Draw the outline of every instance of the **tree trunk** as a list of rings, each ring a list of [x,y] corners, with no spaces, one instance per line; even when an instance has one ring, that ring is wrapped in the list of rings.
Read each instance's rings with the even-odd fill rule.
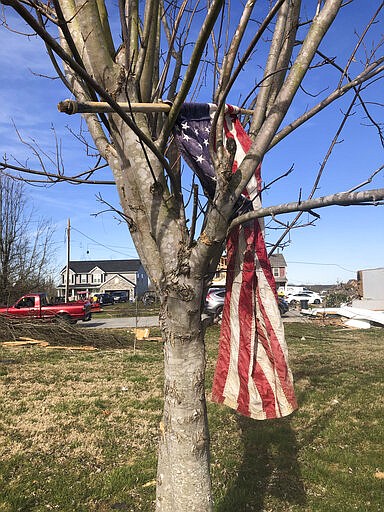
[[[205,396],[205,355],[204,334],[200,311],[201,293],[197,293],[192,300],[184,301],[177,297],[169,297],[161,313],[161,321],[165,340],[164,361],[164,415],[160,426],[161,434],[159,451],[156,512],[208,512],[212,511],[211,486],[209,467],[209,437]]]

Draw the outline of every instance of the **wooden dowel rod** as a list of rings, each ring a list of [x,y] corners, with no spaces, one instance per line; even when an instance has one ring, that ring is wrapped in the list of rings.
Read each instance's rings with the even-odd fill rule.
[[[69,114],[84,113],[109,113],[113,112],[113,108],[106,102],[95,102],[91,101],[85,102],[79,102],[67,99],[68,100],[61,101],[58,105],[58,111]],[[119,105],[125,112],[168,112],[170,109],[170,105],[166,103],[134,103],[130,104],[126,103],[119,103]]]
[[[78,113],[112,113],[113,111],[112,107],[106,102],[94,102],[90,101],[84,102],[78,102],[74,100],[67,99],[58,103],[58,109],[59,111],[70,115]],[[171,107],[169,103],[157,103],[119,103],[119,105],[125,112],[138,112],[142,113],[161,112],[168,113]],[[253,114],[253,110],[242,109],[238,109],[241,114]]]

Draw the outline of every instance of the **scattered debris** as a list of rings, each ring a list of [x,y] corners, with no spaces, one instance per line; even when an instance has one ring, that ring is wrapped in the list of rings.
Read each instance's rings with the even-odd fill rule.
[[[69,350],[86,351],[96,351],[97,349],[96,347],[92,346],[85,346],[87,345],[81,346],[66,346],[54,345],[50,345],[46,348],[53,349]]]
[[[345,320],[344,323],[345,326],[360,329],[368,329],[372,326],[371,325],[369,321],[354,319],[347,319],[349,320]]]
[[[162,341],[162,337],[160,336],[150,336],[150,328],[133,328],[129,331],[133,332],[133,333],[138,341]]]
[[[48,343],[44,340],[38,340],[34,338],[22,336],[21,335],[18,339],[18,340],[23,341],[35,343],[41,342],[39,343]]]
[[[25,339],[19,339],[21,340],[3,342],[1,345],[4,347],[23,347],[21,346],[29,347],[36,346],[45,347],[49,345],[49,343],[45,341],[41,340]]]
[[[340,316],[348,319],[343,322],[345,326],[354,328],[365,329],[369,328],[373,325],[379,325],[384,327],[384,312],[346,306],[342,306],[338,308],[321,308],[305,309],[301,310],[301,314],[317,317],[321,317],[323,318],[331,316]]]
[[[150,329],[148,328],[132,328],[131,330],[134,334],[137,340],[141,340],[148,339],[150,333]]]
[[[68,346],[52,345],[44,340],[38,340],[31,338],[25,337],[21,337],[15,341],[6,341],[1,343],[1,346],[7,348],[32,347],[36,346],[37,347],[53,349],[78,350],[89,351],[93,351],[98,349],[93,346],[85,346],[87,345],[79,346]]]
[[[153,480],[149,481],[142,485],[143,488],[149,487],[156,486],[157,481],[156,480]]]

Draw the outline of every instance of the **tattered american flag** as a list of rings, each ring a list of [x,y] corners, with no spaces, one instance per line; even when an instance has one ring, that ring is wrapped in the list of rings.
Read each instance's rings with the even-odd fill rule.
[[[288,357],[282,321],[279,313],[275,283],[265,245],[262,222],[256,219],[233,229],[227,241],[227,267],[226,290],[219,344],[219,352],[213,384],[212,397],[213,401],[224,403],[242,414],[259,420],[276,418],[288,415],[297,408],[292,376],[288,363]],[[207,196],[213,198],[216,183],[215,173],[209,152],[209,134],[215,106],[208,104],[184,104],[175,127],[175,137],[183,157],[198,177]],[[250,147],[251,142],[236,115],[236,108],[227,105],[224,125],[225,137],[235,139],[236,149],[233,171],[237,169]],[[243,194],[251,200],[254,209],[260,206],[260,165]]]

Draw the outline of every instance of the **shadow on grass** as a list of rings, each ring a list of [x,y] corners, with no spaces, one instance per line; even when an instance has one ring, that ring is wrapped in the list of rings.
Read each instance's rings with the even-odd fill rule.
[[[269,501],[275,497],[275,503],[279,503],[280,510],[285,510],[284,505],[305,504],[306,498],[302,479],[297,458],[298,449],[295,434],[291,426],[289,418],[267,421],[256,421],[239,415],[237,419],[241,432],[244,451],[241,465],[238,471],[237,477],[233,482],[226,495],[217,507],[217,512],[250,511],[261,511],[265,509],[267,495]]]

